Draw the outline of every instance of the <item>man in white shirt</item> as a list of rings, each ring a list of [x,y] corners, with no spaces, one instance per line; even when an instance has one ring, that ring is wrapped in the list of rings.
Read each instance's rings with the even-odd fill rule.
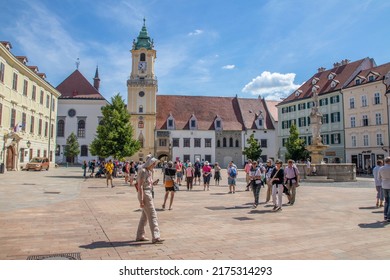
[[[390,204],[389,206],[390,200],[390,157],[386,157],[385,160],[385,165],[380,168],[378,172],[379,178],[380,179],[382,183],[382,187],[385,201],[384,210],[384,217],[385,221],[390,222]]]

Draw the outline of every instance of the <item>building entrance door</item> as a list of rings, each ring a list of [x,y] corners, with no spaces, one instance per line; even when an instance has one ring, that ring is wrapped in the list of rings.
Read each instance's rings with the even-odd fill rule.
[[[12,146],[9,146],[7,149],[6,163],[6,167],[7,171],[15,170],[14,157],[15,156],[14,149]]]

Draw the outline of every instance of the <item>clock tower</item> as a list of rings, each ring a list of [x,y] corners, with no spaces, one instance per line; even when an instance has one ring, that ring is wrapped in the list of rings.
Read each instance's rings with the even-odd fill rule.
[[[154,137],[156,122],[156,97],[158,85],[154,70],[154,64],[156,57],[156,52],[154,48],[153,42],[150,38],[147,31],[144,18],[144,23],[137,39],[133,41],[133,45],[131,50],[132,58],[132,65],[130,77],[127,82],[128,94],[128,102],[127,107],[128,111],[131,115],[130,121],[134,130],[134,137],[139,140],[141,144],[141,149],[131,158],[134,160],[145,160],[146,155],[150,153],[154,155],[155,151]]]

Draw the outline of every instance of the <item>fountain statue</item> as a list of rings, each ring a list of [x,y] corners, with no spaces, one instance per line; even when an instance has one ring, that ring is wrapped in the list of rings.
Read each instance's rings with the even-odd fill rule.
[[[320,164],[323,159],[323,151],[327,149],[329,146],[323,144],[320,132],[322,124],[322,114],[319,110],[318,93],[317,91],[319,87],[315,84],[312,88],[313,100],[314,105],[313,106],[310,115],[310,124],[312,132],[312,143],[305,147],[310,153],[311,157],[311,162],[314,164]]]

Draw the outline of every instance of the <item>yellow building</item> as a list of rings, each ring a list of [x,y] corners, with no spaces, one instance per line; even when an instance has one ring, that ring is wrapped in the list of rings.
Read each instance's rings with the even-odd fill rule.
[[[153,42],[148,35],[144,19],[144,24],[136,40],[134,40],[131,52],[132,54],[132,64],[131,75],[127,82],[128,92],[128,103],[127,108],[131,116],[130,120],[134,131],[135,138],[139,140],[141,144],[141,149],[134,155],[132,159],[138,161],[138,160],[143,161],[146,155],[154,153],[154,149],[155,145],[154,140],[156,121],[156,96],[158,87],[154,69],[154,64],[156,57],[156,52],[154,48]]]
[[[60,94],[52,85],[45,80],[45,73],[38,73],[38,66],[27,66],[28,58],[23,56],[14,56],[11,52],[12,47],[10,43],[2,41],[0,43],[0,131],[1,135],[0,139],[1,151],[0,162],[2,171],[20,170],[32,157],[48,157],[51,164],[54,164],[55,139],[57,108],[57,101]]]

